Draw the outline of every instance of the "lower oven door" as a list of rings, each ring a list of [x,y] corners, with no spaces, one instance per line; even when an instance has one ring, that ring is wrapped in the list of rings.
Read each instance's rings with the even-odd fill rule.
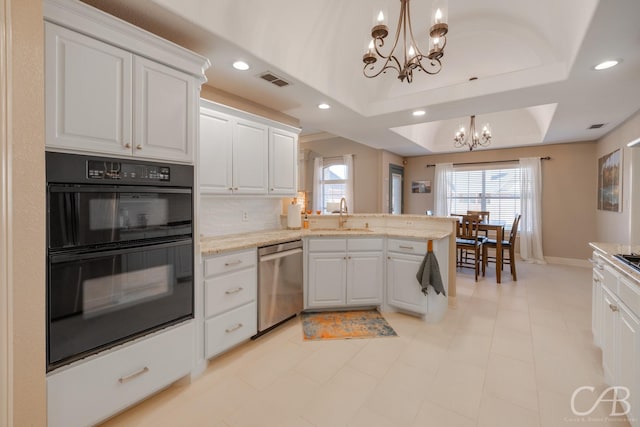
[[[47,320],[48,324],[47,343],[48,371],[57,367],[140,335],[193,316],[193,247],[192,238],[179,241],[90,252],[89,253],[67,252],[49,255]]]

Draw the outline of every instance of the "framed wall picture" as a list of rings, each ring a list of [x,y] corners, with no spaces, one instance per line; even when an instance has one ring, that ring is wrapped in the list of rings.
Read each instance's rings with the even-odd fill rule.
[[[622,150],[618,149],[598,159],[598,203],[597,208],[600,210],[616,212],[621,212],[622,208],[622,203],[621,199],[622,191]]]
[[[411,189],[412,193],[431,193],[431,181],[412,181],[412,184]]]

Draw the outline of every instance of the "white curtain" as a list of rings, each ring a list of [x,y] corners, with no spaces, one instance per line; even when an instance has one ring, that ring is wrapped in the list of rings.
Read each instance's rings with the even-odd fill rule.
[[[346,185],[345,196],[347,207],[349,213],[354,213],[354,179],[353,158],[353,154],[347,154],[343,156],[344,165],[346,165],[347,175],[347,180]]]
[[[542,223],[541,210],[542,190],[541,161],[538,156],[537,158],[521,158],[519,161],[521,169],[521,218],[519,227],[520,239],[520,254],[523,260],[533,263],[541,264],[545,264],[542,248]]]
[[[320,210],[324,211],[323,200],[322,177],[323,169],[323,157],[315,157],[314,161],[313,178],[313,210]]]
[[[440,164],[436,164],[435,168],[434,187],[434,214],[437,216],[447,216],[450,214],[449,210],[450,208],[447,194],[451,184],[451,178],[453,170],[453,163],[442,163]]]

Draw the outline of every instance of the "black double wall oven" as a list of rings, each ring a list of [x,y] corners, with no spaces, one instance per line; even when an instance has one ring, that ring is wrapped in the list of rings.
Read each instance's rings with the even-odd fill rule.
[[[193,166],[106,158],[46,152],[47,202],[47,371],[140,336],[193,317],[194,250],[193,245]]]

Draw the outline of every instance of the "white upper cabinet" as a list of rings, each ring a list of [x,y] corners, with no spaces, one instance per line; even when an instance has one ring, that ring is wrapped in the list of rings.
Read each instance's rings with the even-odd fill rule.
[[[240,119],[235,122],[233,133],[233,187],[234,193],[243,194],[267,194],[268,167],[268,126]]]
[[[151,34],[140,30],[107,14],[78,2],[48,0],[43,3],[45,23],[45,67],[46,149],[51,150],[123,157],[134,156],[149,159],[193,164],[198,125],[198,103],[200,86],[205,80],[204,71],[210,65],[207,59]]]
[[[272,128],[269,133],[269,194],[294,195],[297,190],[297,135],[294,133]]]
[[[196,85],[193,77],[153,61],[138,57],[134,57],[135,75],[134,93],[135,107],[134,121],[135,137],[134,155],[140,155],[148,158],[167,159],[176,161],[193,162],[193,144],[195,131],[197,124],[194,119],[197,104]]]
[[[297,189],[297,135],[294,128],[282,129],[287,126],[205,100],[200,100],[200,148],[198,157],[200,174],[200,191],[204,194],[272,195],[283,196],[295,196]]]
[[[207,108],[200,108],[200,147],[199,158],[200,188],[203,193],[210,193],[231,194],[233,189],[232,174],[232,162],[233,156],[232,152],[234,119],[230,116]]]
[[[111,154],[124,154],[131,153],[132,141],[132,100],[131,93],[132,83],[131,74],[133,55],[123,50],[50,23],[46,23],[46,146]]]

